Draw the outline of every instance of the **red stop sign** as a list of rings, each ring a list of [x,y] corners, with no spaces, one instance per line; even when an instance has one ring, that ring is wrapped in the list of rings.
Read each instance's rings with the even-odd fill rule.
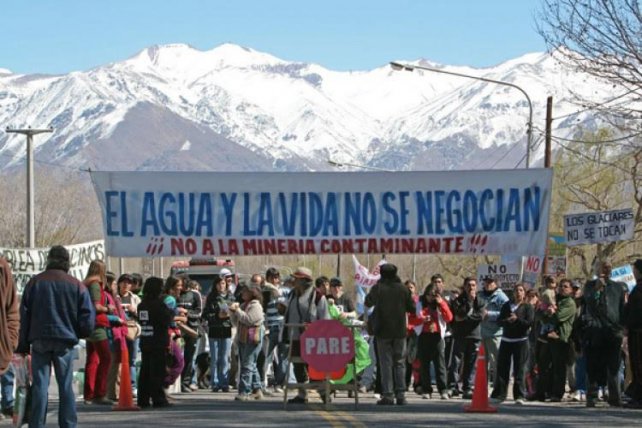
[[[333,320],[319,320],[310,324],[300,338],[301,354],[302,359],[310,366],[316,370],[322,372],[333,372],[341,370],[351,361],[354,356],[354,339],[350,329],[342,325],[339,321]]]

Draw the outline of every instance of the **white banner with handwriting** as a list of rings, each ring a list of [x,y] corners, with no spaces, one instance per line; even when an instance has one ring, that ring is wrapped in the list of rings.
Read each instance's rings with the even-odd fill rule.
[[[5,257],[11,266],[14,279],[19,293],[21,294],[24,287],[31,277],[36,275],[44,271],[46,267],[47,255],[50,248],[4,248],[0,247],[0,256]],[[80,280],[85,278],[89,265],[93,259],[105,260],[105,246],[104,239],[80,244],[64,245],[70,254],[70,275]]]

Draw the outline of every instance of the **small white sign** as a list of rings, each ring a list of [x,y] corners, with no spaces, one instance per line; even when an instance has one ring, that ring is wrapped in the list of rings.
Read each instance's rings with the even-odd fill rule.
[[[572,246],[625,240],[629,240],[633,238],[635,224],[634,223],[634,215],[632,209],[625,209],[601,212],[564,215],[564,226],[566,241],[568,246]]]
[[[499,264],[484,264],[478,265],[477,274],[478,272],[478,282],[481,286],[483,279],[487,276],[494,278],[499,288],[506,290],[512,289],[516,283],[520,282],[522,275],[522,260],[518,258]]]
[[[630,292],[636,284],[635,276],[634,278],[632,267],[629,265],[625,265],[619,267],[613,268],[611,274],[611,278],[613,281],[626,283]]]
[[[536,285],[541,273],[542,267],[542,262],[543,258],[539,256],[530,256],[524,257],[523,266],[523,282],[528,284],[532,287]]]

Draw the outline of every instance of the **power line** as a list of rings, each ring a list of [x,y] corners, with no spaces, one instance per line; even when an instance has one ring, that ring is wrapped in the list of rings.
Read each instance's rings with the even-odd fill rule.
[[[551,136],[551,138],[559,142],[560,141],[573,143],[590,144],[594,144],[598,143],[603,144],[613,144],[621,142],[642,135],[642,131],[620,137],[608,140],[600,140],[590,141],[586,140],[572,139],[561,137],[555,136]],[[632,144],[620,144],[624,146],[634,147],[638,147],[638,145]],[[545,132],[538,128],[534,128],[541,132]]]
[[[596,161],[593,158],[578,150],[573,149],[567,146],[558,141],[558,143],[562,148],[591,161]],[[622,168],[616,164],[611,162],[602,162],[606,165],[612,166],[612,167],[617,169],[623,172],[627,173],[631,172]]]
[[[565,118],[571,116],[576,115],[583,112],[596,109],[614,101],[632,93],[638,90],[640,88],[633,88],[633,89],[600,103],[596,104],[596,105],[584,108],[575,112],[559,116],[552,119],[553,120],[557,120]]]
[[[86,170],[80,168],[72,167],[65,165],[49,162],[42,160],[34,159],[34,162],[60,168],[64,168],[76,171],[81,171],[86,172]],[[0,156],[3,157],[10,159],[14,159],[14,157],[10,155],[4,153],[0,153]]]

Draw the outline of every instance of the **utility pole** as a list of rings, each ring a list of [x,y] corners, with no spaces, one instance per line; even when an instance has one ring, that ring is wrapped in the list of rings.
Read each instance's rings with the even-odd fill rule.
[[[26,135],[27,139],[27,212],[27,239],[26,246],[29,248],[35,248],[35,232],[34,185],[34,179],[33,175],[34,170],[33,147],[33,136],[42,133],[49,133],[53,132],[53,128],[37,129],[33,129],[29,127],[24,129],[11,129],[7,127],[5,132]]]
[[[551,133],[552,125],[552,109],[553,99],[551,95],[547,99],[546,119],[545,130],[545,168],[551,168],[551,143],[552,137]]]
[[[546,117],[545,130],[545,159],[544,164],[545,168],[551,168],[551,160],[552,120],[552,113],[553,99],[551,95],[547,99]],[[548,250],[549,246],[548,241],[548,230],[547,232],[545,249],[545,253],[542,262],[542,275],[544,278],[547,274],[548,268]],[[549,223],[549,231],[550,229],[550,221]]]

